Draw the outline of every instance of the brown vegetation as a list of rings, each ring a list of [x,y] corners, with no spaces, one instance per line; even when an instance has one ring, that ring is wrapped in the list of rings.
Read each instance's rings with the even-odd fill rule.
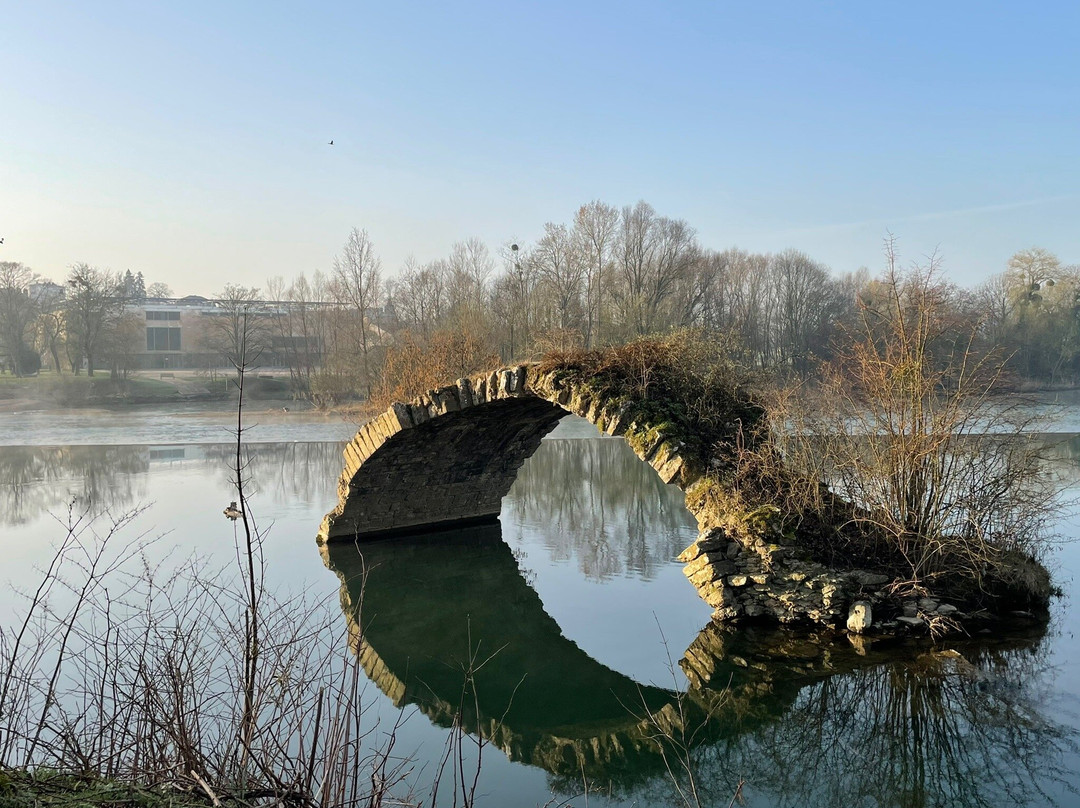
[[[384,408],[395,402],[409,401],[430,390],[437,389],[452,381],[482,370],[493,368],[498,364],[498,356],[490,351],[484,340],[468,331],[457,332],[448,330],[435,332],[426,338],[407,332],[402,333],[396,343],[386,349],[381,378],[372,400],[377,407]]]
[[[887,572],[913,590],[941,590],[970,604],[986,605],[1000,598],[1017,605],[1044,604],[1050,593],[1049,577],[1038,561],[1048,544],[1047,526],[1056,509],[1057,491],[1043,472],[1035,434],[1039,418],[1021,402],[993,397],[1005,379],[1006,359],[999,350],[978,349],[979,324],[956,318],[953,289],[940,281],[935,264],[901,273],[894,262],[860,310],[857,326],[837,348],[837,359],[821,368],[819,382],[777,395],[770,407],[770,440],[767,450],[747,455],[742,467],[760,475],[763,489],[784,493],[778,502],[787,521],[811,519],[812,550],[835,565],[842,558]]]

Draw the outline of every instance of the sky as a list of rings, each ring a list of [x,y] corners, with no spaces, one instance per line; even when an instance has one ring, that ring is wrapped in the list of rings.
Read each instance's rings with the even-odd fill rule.
[[[948,277],[968,286],[1004,269],[1010,254],[1036,244],[1080,264],[1080,3],[917,2],[456,2],[68,2],[0,0],[0,260],[19,261],[58,281],[76,261],[168,283],[175,294],[213,294],[227,283],[264,287],[268,278],[329,269],[352,227],[367,229],[390,276],[411,256],[422,262],[445,256],[454,242],[477,236],[491,247],[536,239],[547,221],[568,222],[578,206],[596,198],[621,207],[645,199],[664,215],[689,221],[704,247],[805,251],[838,273],[883,266],[882,240],[891,231],[908,262],[939,250]]]

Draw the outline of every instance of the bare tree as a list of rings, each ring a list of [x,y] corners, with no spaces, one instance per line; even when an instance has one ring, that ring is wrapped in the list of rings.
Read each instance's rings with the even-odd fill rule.
[[[536,283],[533,261],[529,258],[529,251],[515,243],[506,246],[501,252],[505,269],[503,274],[494,281],[492,292],[492,305],[497,325],[504,328],[507,341],[501,357],[505,361],[513,361],[529,344],[533,319],[534,291]]]
[[[838,297],[827,269],[802,252],[790,249],[775,255],[770,262],[770,274],[777,300],[777,359],[785,367],[805,371],[814,348],[823,345],[827,338],[827,331],[838,308]]]
[[[486,246],[478,238],[471,238],[454,244],[447,262],[450,304],[455,315],[468,321],[472,320],[482,312],[487,300],[488,282],[495,265]]]
[[[271,279],[267,291],[284,310],[280,316],[272,317],[270,323],[274,348],[287,362],[294,389],[306,395],[311,393],[313,380],[318,376],[328,341],[328,302],[329,296],[326,277],[321,273],[316,271],[310,279],[303,273],[286,286],[282,278]]]
[[[1042,300],[1041,293],[1045,287],[1054,285],[1057,280],[1061,261],[1054,255],[1041,247],[1032,247],[1017,252],[1009,259],[1007,275],[1012,292],[1016,299],[1023,302],[1038,302]]]
[[[0,262],[0,355],[5,355],[15,375],[36,372],[40,364],[40,358],[35,364],[30,355],[34,353],[29,344],[33,324],[40,310],[39,302],[32,291],[32,284],[40,279],[28,268],[18,262]]]
[[[92,267],[84,262],[73,265],[67,281],[68,293],[66,300],[67,326],[71,338],[69,342],[75,349],[75,357],[86,359],[88,376],[93,376],[99,348],[109,329],[114,327],[124,312],[125,301],[122,292],[122,280],[119,275]],[[77,362],[75,368],[77,374]]]
[[[52,359],[56,373],[60,374],[63,370],[60,358],[60,350],[66,339],[64,309],[58,305],[43,305],[35,323],[35,342],[39,350],[43,353],[47,352]]]
[[[661,326],[661,308],[672,294],[679,279],[687,273],[699,250],[694,238],[694,231],[683,221],[659,217],[649,204],[641,200],[633,207],[625,207],[622,212],[618,244],[616,248],[616,275],[619,281],[613,288],[613,295],[625,321],[636,335],[646,334]]]
[[[378,305],[381,288],[381,263],[374,250],[374,246],[366,230],[353,228],[346,241],[340,256],[335,258],[331,283],[331,292],[338,304],[348,308],[355,318],[351,328],[355,350],[360,354],[363,370],[363,386],[368,398],[372,396],[373,378],[371,363],[372,331],[372,316]]]
[[[146,289],[146,296],[150,298],[171,298],[173,293],[170,287],[166,284],[162,282],[155,282],[148,285]]]
[[[530,258],[542,285],[550,292],[557,318],[553,325],[560,329],[573,329],[576,311],[580,306],[585,265],[570,232],[565,225],[545,223],[544,234],[537,243],[531,254]]]
[[[399,323],[411,331],[427,338],[449,311],[448,289],[448,268],[444,261],[434,261],[421,266],[410,257],[396,280],[391,285],[388,296]]]
[[[134,368],[141,341],[145,335],[145,322],[139,314],[124,311],[119,314],[102,334],[98,351],[99,360],[107,362],[112,380],[126,384],[129,371]]]
[[[611,258],[619,224],[619,213],[617,208],[595,200],[579,208],[574,220],[573,235],[581,253],[585,276],[585,329],[584,338],[586,348],[590,348],[600,339],[603,285],[602,280]]]
[[[207,313],[203,340],[205,348],[216,353],[240,375],[241,367],[246,369],[257,366],[261,355],[270,344],[269,318],[260,302],[258,288],[227,284],[215,300],[213,313]],[[238,375],[237,386],[241,382]]]

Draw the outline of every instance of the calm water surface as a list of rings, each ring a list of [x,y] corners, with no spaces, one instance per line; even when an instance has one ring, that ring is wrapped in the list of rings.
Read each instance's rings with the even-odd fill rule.
[[[777,631],[725,631],[708,625],[709,613],[673,559],[697,533],[676,488],[666,486],[617,439],[603,438],[586,422],[567,418],[526,463],[504,503],[499,526],[389,542],[335,546],[323,557],[313,541],[320,519],[333,504],[343,444],[355,427],[339,419],[268,411],[252,419],[252,511],[265,528],[269,586],[342,596],[344,627],[362,567],[366,571],[361,658],[369,677],[370,720],[388,728],[403,710],[396,749],[415,760],[413,785],[423,795],[443,752],[469,649],[491,658],[477,676],[477,701],[464,717],[465,728],[490,737],[482,762],[481,803],[490,806],[584,805],[583,782],[591,805],[680,804],[665,770],[679,755],[664,759],[646,738],[659,727],[678,738],[694,766],[701,803],[727,806],[740,779],[747,805],[1080,805],[1080,681],[1077,607],[1069,595],[1056,604],[1049,631],[1024,631],[934,648],[863,646]],[[15,414],[0,421],[0,546],[3,550],[0,614],[19,605],[10,582],[26,583],[62,534],[66,509],[90,503],[116,511],[149,504],[136,528],[161,536],[153,553],[196,554],[227,564],[232,557],[235,526],[220,514],[231,498],[229,414],[192,407],[165,412]],[[1055,473],[1080,486],[1080,440],[1057,437]],[[1064,546],[1055,556],[1057,579],[1071,593],[1080,558],[1076,544]],[[1058,527],[1064,537],[1080,537],[1080,511],[1071,508]],[[1080,408],[1069,411],[1062,425],[1080,424]]]

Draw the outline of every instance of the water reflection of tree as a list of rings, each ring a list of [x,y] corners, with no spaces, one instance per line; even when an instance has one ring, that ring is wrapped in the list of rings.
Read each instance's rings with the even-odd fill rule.
[[[261,443],[245,447],[247,458],[246,472],[251,482],[252,496],[267,497],[278,502],[324,502],[331,504],[336,498],[336,485],[341,473],[343,442]],[[231,464],[235,461],[235,444],[215,444],[202,447],[207,463],[228,483],[233,472]]]
[[[57,512],[76,499],[83,507],[90,506],[93,511],[127,508],[145,494],[145,474],[149,465],[147,448],[138,446],[18,446],[0,447],[0,523],[9,526],[25,524],[47,512]]]
[[[0,524],[11,526],[24,524],[46,513],[62,511],[74,498],[95,510],[121,510],[136,504],[147,496],[147,479],[155,460],[155,452],[166,452],[166,458],[181,463],[201,462],[222,479],[223,485],[229,482],[231,455],[236,449],[230,443],[160,449],[137,445],[88,446],[28,446],[0,447]],[[248,451],[250,463],[247,468],[253,487],[257,492],[278,502],[332,502],[336,494],[335,488],[342,464],[342,444],[338,442],[253,444]]]
[[[913,659],[854,670],[818,681],[802,689],[792,707],[778,720],[699,751],[697,764],[712,775],[701,779],[722,786],[715,795],[718,800],[726,793],[733,775],[743,777],[753,792],[768,795],[773,805],[819,805],[982,806],[1052,803],[1052,791],[1076,793],[1074,780],[1078,756],[1077,729],[1060,723],[1050,712],[1045,683],[1040,674],[1046,667],[1046,650],[1022,646],[966,650],[967,659],[937,652],[924,653]]]
[[[652,468],[641,462],[623,441],[607,439],[547,440],[524,464],[504,503],[503,520],[508,535],[519,531],[539,534],[555,560],[568,561],[576,556],[580,570],[589,577],[604,578],[629,572],[648,580],[655,576],[659,565],[667,563],[695,538],[696,524],[684,505],[682,493],[675,487],[664,485]]]

